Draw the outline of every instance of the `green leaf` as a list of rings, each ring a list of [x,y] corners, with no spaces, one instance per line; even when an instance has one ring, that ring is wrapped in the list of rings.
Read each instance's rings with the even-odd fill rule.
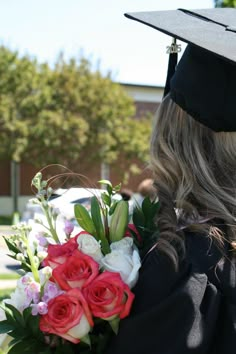
[[[39,338],[42,334],[41,330],[40,332],[39,326],[40,316],[36,316],[30,315],[32,316],[29,316],[27,323],[27,330],[30,330],[34,337],[35,336],[39,336]]]
[[[139,232],[140,230],[140,229],[144,228],[145,222],[145,218],[144,214],[142,210],[139,206],[136,206],[133,211],[133,222]]]
[[[86,344],[90,347],[91,347],[91,341],[89,335],[88,334],[84,336],[85,337],[80,338],[81,342],[85,343]]]
[[[99,180],[98,183],[101,184],[109,186],[112,188],[112,185],[110,181],[108,180],[102,179],[104,180]]]
[[[9,324],[7,320],[3,320],[5,321],[1,321],[0,324],[0,334],[8,333],[14,329],[14,326],[10,324]]]
[[[118,201],[114,201],[109,209],[109,215],[111,216],[113,214],[118,203]]]
[[[29,338],[20,341],[12,347],[11,348],[8,353],[9,354],[34,354],[32,353],[36,354],[38,352],[36,348],[37,348],[37,344],[35,340],[31,340]]]
[[[111,199],[110,195],[105,192],[101,194],[102,201],[103,201],[105,205],[110,206],[111,204]]]
[[[23,339],[18,338],[12,338],[9,343],[9,347],[10,347],[18,343],[20,343],[18,342]]]
[[[155,229],[155,225],[153,221],[154,217],[156,216],[160,206],[159,202],[152,202],[149,197],[145,197],[142,203],[142,210],[144,215],[145,221],[145,227],[151,231],[154,227]]]
[[[32,315],[32,310],[29,306],[27,309],[26,307],[23,311],[23,317],[26,324],[27,324],[27,323],[29,319]]]
[[[20,252],[19,250],[13,243],[8,240],[6,236],[3,236],[5,242],[9,250],[16,254]]]
[[[112,320],[108,321],[112,329],[115,334],[118,334],[119,326],[120,319],[121,318],[117,317]]]
[[[127,229],[129,217],[129,209],[128,202],[123,200],[119,201],[118,201],[117,205],[113,214],[112,215],[111,219],[109,232],[110,240],[111,242],[115,242],[121,240],[124,236],[125,232]]]
[[[98,181],[98,183],[99,183],[106,186],[108,194],[111,195],[112,195],[113,187],[110,181],[108,180],[104,180],[106,179]]]
[[[99,239],[101,239],[105,237],[105,233],[104,226],[102,221],[100,205],[97,198],[96,197],[92,197],[91,200],[91,214],[94,225],[98,235]]]
[[[121,187],[121,183],[119,183],[119,184],[113,187],[113,190],[115,193],[120,191]]]
[[[76,204],[74,207],[75,218],[81,227],[90,234],[96,237],[97,233],[96,234],[96,229],[93,221],[89,214],[89,213],[85,207],[80,204]]]
[[[73,347],[72,343],[66,342],[64,343],[59,346],[55,348],[54,349],[53,353],[56,354],[73,354],[76,352],[73,349]],[[78,354],[80,354],[80,350],[78,350]],[[81,347],[81,344],[79,344],[79,347]],[[81,351],[81,354],[84,352],[82,351]],[[89,353],[91,353],[90,350]],[[41,353],[44,354],[44,353],[45,352]],[[41,354],[40,352],[39,354]],[[46,352],[45,354],[47,354]]]
[[[6,303],[6,308],[10,309],[12,312],[12,314],[15,320],[20,326],[24,327],[25,324],[24,319],[22,315],[19,310],[14,307],[13,305],[9,304]]]
[[[25,329],[25,328],[19,326],[19,323],[18,326],[14,328],[15,329],[11,331],[10,334],[11,337],[16,339],[17,340],[21,340],[26,337],[28,333],[27,332]]]
[[[148,220],[149,214],[150,216],[150,212],[152,205],[152,203],[149,197],[145,197],[142,203],[142,210],[146,220],[147,218]]]
[[[105,229],[102,221],[100,205],[96,197],[92,197],[91,200],[91,214],[92,218],[96,231],[97,236],[100,241],[101,239],[101,245],[102,251],[106,254],[110,252],[110,249],[109,244],[107,238],[106,240]]]

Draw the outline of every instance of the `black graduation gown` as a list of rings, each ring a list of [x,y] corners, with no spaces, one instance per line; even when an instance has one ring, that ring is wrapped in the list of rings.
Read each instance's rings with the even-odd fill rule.
[[[222,255],[215,245],[206,237],[188,233],[186,237],[187,254],[185,259],[181,264],[178,272],[174,272],[172,263],[166,256],[155,250],[150,252],[146,257],[141,269],[138,283],[134,289],[135,299],[130,316],[121,321],[119,333],[112,341],[106,354],[236,354],[236,281],[235,258],[228,251],[229,260],[222,260]]]

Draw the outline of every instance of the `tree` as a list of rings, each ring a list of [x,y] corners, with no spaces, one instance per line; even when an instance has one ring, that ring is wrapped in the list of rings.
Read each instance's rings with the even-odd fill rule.
[[[236,7],[236,0],[215,0],[215,7],[232,7],[232,8]]]
[[[7,159],[17,162],[26,161],[38,167],[53,163],[60,163],[68,166],[73,162],[83,159],[109,164],[114,163],[121,156],[129,158],[137,157],[142,161],[147,160],[149,133],[150,135],[150,120],[145,118],[138,121],[133,119],[135,108],[133,100],[127,95],[119,84],[112,81],[109,74],[103,76],[99,70],[92,70],[90,62],[84,58],[65,60],[62,54],[56,62],[54,68],[50,68],[47,63],[39,64],[37,60],[26,56],[20,57],[18,53],[4,47],[0,47],[0,73],[1,77],[0,88],[0,159]]]
[[[48,163],[55,162],[61,158],[67,158],[71,157],[73,150],[80,151],[80,146],[86,143],[86,132],[88,129],[88,124],[81,118],[61,111],[58,107],[54,108],[52,104],[53,96],[51,81],[53,77],[52,71],[47,64],[43,64],[39,65],[36,60],[25,57],[20,58],[17,52],[12,52],[3,47],[0,50],[0,72],[1,76],[0,93],[0,124],[1,130],[0,135],[2,143],[0,147],[0,155],[2,159],[9,159],[18,162],[25,160],[37,166]],[[77,146],[75,148],[75,142],[77,142]],[[75,158],[79,156],[75,154]]]
[[[127,145],[130,142],[131,136],[135,134],[135,130],[131,131],[129,123],[135,112],[135,108],[132,99],[127,95],[119,84],[113,82],[108,75],[104,77],[99,71],[92,72],[91,65],[87,60],[83,59],[78,64],[75,59],[71,59],[68,64],[60,57],[55,67],[54,76],[52,81],[54,96],[54,105],[59,107],[64,112],[71,112],[76,115],[80,114],[89,125],[89,129],[87,133],[87,142],[82,151],[83,156],[88,155],[89,150],[89,158],[92,160],[96,159],[102,162],[110,163],[114,162],[125,149],[124,145],[122,144],[123,136],[127,136]],[[119,129],[120,134],[116,134]]]

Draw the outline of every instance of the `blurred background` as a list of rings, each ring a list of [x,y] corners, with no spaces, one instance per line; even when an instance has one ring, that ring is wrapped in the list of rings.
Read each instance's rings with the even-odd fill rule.
[[[159,10],[209,8],[216,6],[236,6],[235,1],[193,0],[135,0],[40,0],[11,0],[0,2],[0,179],[0,225],[8,224],[21,217],[28,201],[32,196],[31,181],[36,172],[48,165],[59,164],[87,177],[89,187],[97,188],[96,182],[102,178],[111,179],[114,184],[122,181],[123,187],[135,192],[143,179],[151,177],[148,169],[148,154],[152,117],[162,97],[166,74],[168,58],[165,48],[172,42],[169,37],[139,23],[126,19],[123,14],[129,12]],[[63,173],[66,169],[59,166],[44,169],[47,178],[57,173]],[[75,178],[63,183],[63,188],[69,186],[81,187],[80,180]]]

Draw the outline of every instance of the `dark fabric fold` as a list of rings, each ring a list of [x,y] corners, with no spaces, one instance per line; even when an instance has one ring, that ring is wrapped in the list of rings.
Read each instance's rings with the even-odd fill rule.
[[[134,290],[136,298],[130,316],[121,321],[119,335],[113,338],[109,349],[106,354],[213,354],[235,354],[236,348],[236,306],[232,301],[235,297],[235,283],[229,283],[229,273],[234,265],[232,260],[221,262],[222,254],[207,238],[197,235],[186,235],[187,242],[187,255],[185,260],[181,263],[179,271],[175,272],[169,259],[155,250],[151,252],[145,260],[141,270],[139,280]],[[231,289],[231,293],[224,293],[225,285]]]

